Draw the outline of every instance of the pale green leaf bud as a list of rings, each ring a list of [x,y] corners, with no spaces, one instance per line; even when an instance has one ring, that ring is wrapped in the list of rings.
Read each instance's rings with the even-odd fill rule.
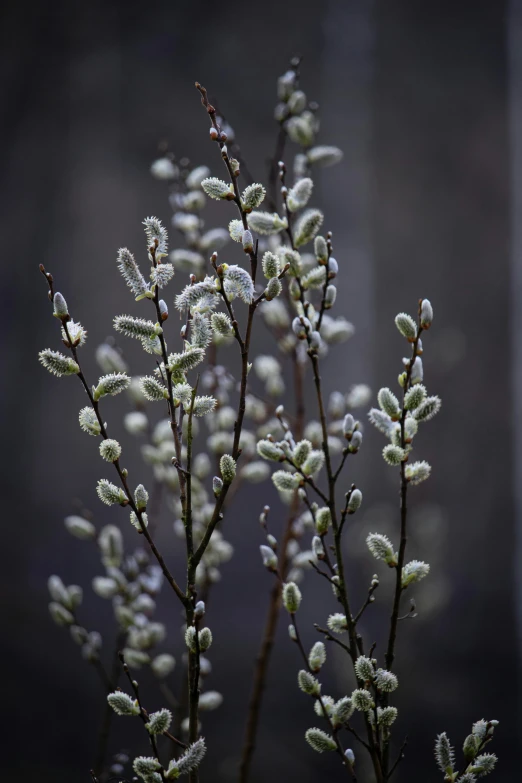
[[[306,694],[316,697],[320,695],[321,685],[315,677],[304,669],[299,671],[298,676],[298,684],[300,689]]]
[[[282,595],[283,604],[286,610],[291,614],[293,614],[298,611],[302,600],[302,595],[298,586],[293,582],[288,582],[283,586]]]
[[[326,649],[324,643],[318,640],[313,646],[309,654],[308,660],[310,668],[313,672],[318,672],[326,661]]]
[[[334,751],[337,747],[335,740],[329,735],[323,731],[317,728],[311,728],[306,731],[305,736],[307,742],[316,752],[321,753],[328,751]]]

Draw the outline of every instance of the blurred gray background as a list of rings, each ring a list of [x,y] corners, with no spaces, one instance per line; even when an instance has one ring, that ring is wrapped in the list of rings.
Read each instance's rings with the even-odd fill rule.
[[[61,522],[77,497],[94,510],[99,523],[114,521],[117,511],[101,508],[93,490],[101,468],[93,444],[80,433],[75,417],[84,397],[75,382],[54,380],[36,365],[38,349],[59,346],[38,264],[50,269],[74,313],[90,330],[85,362],[91,378],[96,371],[91,351],[111,330],[112,315],[128,308],[129,298],[114,264],[117,247],[143,248],[141,221],[149,213],[170,221],[165,187],[148,175],[159,141],[167,138],[175,153],[220,170],[193,82],[205,84],[235,129],[250,170],[263,179],[275,139],[275,81],[295,52],[303,55],[302,84],[309,98],[320,103],[323,127],[320,139],[344,149],[344,163],[319,175],[317,189],[340,266],[338,309],[357,325],[356,337],[331,354],[323,371],[327,390],[365,381],[375,390],[395,380],[403,348],[392,321],[398,310],[414,311],[418,297],[430,297],[437,318],[424,346],[427,384],[444,399],[440,417],[422,432],[421,455],[433,464],[433,478],[414,493],[411,555],[432,562],[432,573],[416,594],[420,616],[402,624],[398,662],[400,730],[409,736],[408,753],[396,781],[441,780],[432,758],[433,736],[445,729],[459,745],[475,719],[496,718],[502,722],[494,746],[501,759],[494,780],[514,781],[518,767],[520,730],[517,497],[522,465],[517,445],[521,437],[522,349],[519,337],[522,157],[520,153],[522,88],[520,2],[464,0],[420,3],[404,0],[239,3],[58,1],[4,3],[0,28],[3,277],[3,420],[2,705],[5,744],[2,765],[5,779],[59,783],[88,781],[104,696],[95,675],[63,632],[48,619],[46,580],[51,571],[87,587],[97,568],[95,552],[68,537]],[[233,781],[245,712],[270,582],[259,563],[257,513],[270,489],[259,487],[242,492],[226,530],[237,551],[212,599],[212,685],[225,693],[224,706],[205,720],[210,750],[203,780]],[[336,759],[317,756],[304,745],[303,732],[315,720],[294,682],[298,662],[282,621],[272,664],[252,782],[341,780]],[[380,458],[381,436],[368,430],[353,476],[365,493],[365,515],[357,517],[346,543],[353,583],[361,590],[375,568],[360,544],[370,529],[393,530],[397,523],[397,490]],[[314,640],[311,623],[332,610],[328,590],[308,576],[305,624],[308,641]],[[94,597],[85,605],[85,623],[110,634],[110,611]],[[168,641],[179,658],[178,613],[165,590],[159,615],[173,628]],[[366,620],[367,637],[377,639],[389,608],[384,591]],[[176,571],[183,560],[166,514],[160,539]],[[342,687],[343,676],[330,667],[324,691]],[[120,721],[111,748],[116,752],[130,738]],[[110,400],[114,419],[122,409]]]

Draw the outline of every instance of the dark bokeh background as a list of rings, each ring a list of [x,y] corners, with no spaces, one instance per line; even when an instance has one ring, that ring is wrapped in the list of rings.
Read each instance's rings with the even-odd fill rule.
[[[509,63],[510,20],[518,4],[461,0],[420,3],[404,0],[239,3],[60,1],[4,4],[0,28],[3,291],[2,480],[2,713],[8,736],[2,763],[4,777],[57,783],[88,780],[103,697],[95,675],[47,613],[46,577],[51,571],[86,585],[96,572],[96,553],[67,537],[61,521],[78,497],[95,510],[98,522],[113,522],[115,511],[101,508],[93,492],[101,465],[75,423],[82,396],[74,382],[57,382],[36,366],[37,350],[58,343],[37,263],[50,269],[74,312],[88,326],[91,349],[109,333],[113,313],[124,311],[130,302],[113,263],[118,246],[143,247],[140,222],[147,213],[170,219],[165,188],[147,173],[159,139],[167,138],[176,152],[220,169],[192,81],[205,83],[235,128],[250,169],[263,178],[276,133],[272,116],[276,79],[294,52],[304,54],[303,87],[322,106],[323,139],[346,150],[342,165],[319,176],[318,187],[340,263],[340,308],[359,329],[352,342],[332,353],[324,372],[328,390],[366,380],[374,390],[396,378],[402,346],[393,325],[393,315],[427,295],[435,305],[436,323],[426,342],[425,366],[430,390],[443,396],[443,413],[422,435],[422,453],[434,466],[433,478],[414,494],[412,555],[432,562],[432,575],[418,592],[419,617],[402,625],[399,653],[401,728],[409,734],[408,756],[396,780],[440,780],[432,760],[433,735],[446,728],[458,745],[475,719],[495,717],[501,721],[496,748],[501,760],[495,780],[513,781],[519,762],[518,640],[515,583],[516,550],[514,445],[513,351],[518,327],[513,282],[516,277],[510,242],[516,178],[509,112],[520,99]],[[215,633],[212,685],[225,693],[224,707],[205,721],[210,749],[204,779],[232,781],[269,582],[259,563],[256,518],[265,490],[241,494],[227,532],[237,551],[214,595],[210,623]],[[312,721],[309,705],[295,689],[296,658],[282,625],[272,665],[253,781],[342,779],[335,760],[314,755],[303,743],[302,732]],[[360,546],[369,529],[392,530],[397,523],[395,488],[379,457],[381,438],[369,431],[354,476],[365,492],[365,516],[355,523],[347,542],[354,583],[368,577],[374,568]],[[332,607],[327,591],[308,576],[305,623],[324,617]],[[85,625],[111,633],[108,608],[95,598],[85,603]],[[179,658],[178,615],[165,592],[160,614],[172,627],[169,643]],[[383,599],[368,616],[367,635],[377,639],[387,611]],[[177,568],[181,561],[165,517],[161,542]],[[324,689],[342,688],[343,676],[338,667]],[[115,418],[120,406],[112,400],[106,407]],[[94,362],[88,348],[87,370],[94,375]],[[124,726],[114,750],[128,739]]]

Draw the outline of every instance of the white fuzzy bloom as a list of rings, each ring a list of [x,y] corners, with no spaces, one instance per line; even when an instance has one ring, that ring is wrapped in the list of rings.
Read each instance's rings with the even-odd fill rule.
[[[405,478],[413,485],[417,485],[429,478],[431,471],[431,467],[427,461],[419,461],[405,465]]]
[[[150,171],[154,178],[160,180],[171,180],[177,178],[179,171],[178,167],[174,165],[171,159],[167,157],[163,157],[154,161],[151,166]]]
[[[371,659],[365,656],[359,656],[356,661],[354,666],[356,675],[359,680],[366,681],[373,680],[375,673],[374,667]]]
[[[151,668],[156,677],[163,679],[169,675],[173,670],[175,666],[175,659],[171,654],[163,654],[159,655],[152,660]]]
[[[241,203],[244,210],[248,212],[258,208],[264,199],[266,191],[263,185],[258,183],[254,183],[248,186],[247,186],[241,195]]]
[[[79,413],[79,421],[81,429],[85,432],[93,436],[98,436],[101,432],[101,426],[93,408],[89,407],[83,407]]]
[[[105,479],[98,480],[97,493],[101,501],[107,505],[121,504],[126,502],[128,500],[123,490]]]
[[[133,255],[127,248],[121,248],[118,252],[117,263],[119,270],[128,286],[137,299],[145,296],[149,289],[144,277],[141,273]]]
[[[357,689],[352,692],[351,699],[352,703],[355,709],[362,712],[366,712],[374,707],[374,702],[371,694],[368,690],[364,689]]]
[[[115,691],[107,696],[107,700],[109,704],[116,713],[120,715],[134,716],[139,715],[140,710],[136,700],[132,699],[129,695],[121,691]]]
[[[347,629],[347,620],[345,615],[341,613],[336,613],[329,616],[327,621],[327,625],[330,630],[335,633],[344,633]]]
[[[90,540],[94,538],[96,533],[96,528],[91,522],[77,515],[72,515],[65,518],[64,523],[68,532],[76,538],[83,540]]]
[[[206,752],[205,740],[200,737],[195,743],[191,744],[185,752],[176,760],[172,760],[166,773],[166,779],[176,779],[181,775],[187,774],[199,766]]]
[[[275,213],[262,212],[258,211],[253,211],[249,216],[248,220],[250,229],[261,235],[274,235],[287,228],[287,222],[286,218],[282,218]]]
[[[167,709],[162,709],[149,715],[149,720],[145,725],[150,734],[162,734],[169,729],[172,719],[172,713]]]
[[[308,657],[309,667],[310,665],[311,670],[315,672],[319,671],[326,661],[326,649],[324,643],[318,640],[312,647]]]
[[[152,401],[157,401],[165,399],[168,393],[166,388],[152,376],[145,376],[140,379],[140,389],[147,400]]]
[[[119,459],[122,450],[120,444],[116,440],[112,439],[104,439],[100,444],[99,448],[101,457],[108,462],[112,463]]]
[[[206,691],[201,694],[199,700],[199,709],[203,711],[211,711],[217,709],[221,706],[223,702],[223,698],[222,694],[215,690]]]
[[[321,686],[318,680],[311,674],[307,671],[303,669],[298,672],[298,685],[301,691],[302,691],[308,695],[316,696],[320,696]]]
[[[421,325],[424,329],[428,329],[431,325],[433,320],[433,309],[431,304],[428,299],[423,299],[421,305],[421,314],[420,319]]]
[[[227,199],[230,200],[234,197],[233,189],[225,182],[215,177],[210,177],[201,181],[201,186],[206,194],[211,198],[217,200]]]
[[[275,553],[272,548],[266,545],[260,545],[260,551],[262,559],[263,564],[268,570],[273,571],[277,570],[278,559]]]
[[[156,257],[166,255],[168,248],[168,232],[159,219],[155,217],[147,217],[143,222],[147,243],[147,247],[157,246]]]
[[[100,378],[97,387],[93,389],[93,396],[95,400],[99,400],[102,397],[108,395],[115,396],[129,387],[131,380],[125,373],[111,373]]]
[[[287,198],[287,204],[288,208],[291,212],[295,212],[300,209],[306,206],[311,196],[313,188],[313,182],[309,177],[304,177],[298,181],[295,186],[288,191]]]
[[[455,759],[454,752],[446,733],[444,732],[437,736],[435,746],[435,757],[440,770],[445,774],[452,774]]]
[[[249,272],[243,268],[237,265],[234,265],[225,267],[224,276],[224,288],[228,298],[231,299],[239,296],[245,303],[249,304],[253,298],[254,288],[252,278]]]
[[[391,542],[385,535],[377,533],[370,533],[367,537],[366,541],[368,548],[374,557],[385,562],[390,566],[395,566],[397,563],[397,554],[395,553]]]
[[[45,349],[39,353],[39,361],[50,373],[60,377],[79,373],[80,369],[77,363],[71,358],[66,356],[60,352],[49,349]]]
[[[405,313],[399,313],[395,318],[395,323],[399,332],[411,342],[413,342],[417,335],[417,325],[412,317]]]
[[[382,454],[384,459],[389,465],[394,466],[400,465],[401,462],[406,458],[407,454],[405,450],[398,446],[392,444],[388,444],[388,445],[384,447]]]
[[[305,736],[307,742],[316,752],[321,753],[336,750],[337,746],[335,740],[329,735],[323,731],[317,728],[311,728],[306,731]]]
[[[392,692],[396,690],[398,686],[398,680],[395,674],[382,668],[378,668],[375,674],[375,684],[378,689],[383,692]]]
[[[132,411],[124,415],[124,424],[125,428],[131,435],[138,435],[146,433],[148,428],[148,418],[142,411]]]
[[[428,397],[414,410],[412,414],[419,422],[431,420],[440,410],[441,406],[441,399],[437,396],[431,396],[433,397]]]
[[[402,570],[402,587],[405,588],[413,583],[419,582],[429,574],[430,568],[429,564],[422,561],[414,560],[405,565]]]
[[[282,595],[283,604],[286,610],[291,614],[293,614],[298,611],[302,600],[302,595],[298,586],[293,582],[288,582],[283,586]]]

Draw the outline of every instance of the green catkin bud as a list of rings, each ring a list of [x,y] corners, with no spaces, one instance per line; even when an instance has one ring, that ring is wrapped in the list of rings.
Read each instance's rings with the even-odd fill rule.
[[[391,542],[386,536],[378,533],[370,533],[367,537],[366,541],[368,548],[374,557],[385,562],[391,567],[396,566],[398,561]]]
[[[139,382],[140,388],[145,398],[150,401],[158,401],[166,399],[168,395],[167,389],[158,381],[152,376],[143,376]]]
[[[272,214],[267,212],[253,211],[249,217],[249,223],[250,229],[261,235],[273,235],[278,233],[282,230],[287,228],[287,222],[286,218],[281,218],[275,213]]]
[[[121,248],[118,252],[117,262],[118,268],[128,286],[137,299],[145,297],[148,292],[148,287],[146,281],[141,273],[132,253],[126,248]]]
[[[363,656],[359,656],[355,663],[355,671],[358,679],[366,682],[374,679],[375,673],[374,667],[372,661],[367,657]]]
[[[384,708],[378,708],[377,712],[378,716],[378,724],[384,728],[388,729],[392,726],[396,719],[398,714],[397,708],[392,706],[388,706]]]
[[[161,764],[153,757],[148,757],[140,756],[135,758],[133,764],[133,769],[136,774],[148,782],[150,774],[151,776],[157,770],[161,769]]]
[[[176,760],[172,760],[165,775],[166,779],[177,779],[181,775],[185,775],[194,770],[197,769],[205,755],[206,751],[205,740],[201,738],[194,743],[190,745],[183,755]]]
[[[79,366],[73,359],[68,357],[57,351],[53,351],[50,349],[45,349],[39,353],[39,361],[50,373],[60,377],[68,375],[77,374],[80,372]]]
[[[53,300],[54,310],[53,315],[57,318],[62,321],[69,321],[69,314],[67,304],[62,294],[58,292],[55,292]]]
[[[209,649],[212,643],[213,639],[212,633],[208,627],[205,627],[200,630],[198,635],[200,651],[205,652]]]
[[[297,467],[301,467],[307,459],[312,449],[312,445],[310,441],[305,439],[298,442],[295,447],[292,453],[292,459],[294,463]]]
[[[379,668],[375,674],[375,684],[378,689],[383,692],[394,692],[398,686],[398,680],[395,674],[384,669]]]
[[[101,457],[108,462],[112,463],[119,459],[122,450],[120,444],[116,440],[112,439],[106,439],[101,442],[99,449]]]
[[[241,201],[244,212],[250,212],[254,209],[258,208],[264,199],[266,191],[263,185],[258,183],[255,183],[246,187],[241,196]]]
[[[328,751],[334,751],[337,747],[335,740],[329,735],[323,731],[317,728],[311,728],[306,731],[305,736],[307,742],[316,752],[321,753]]]
[[[420,323],[423,329],[429,329],[432,323],[433,319],[433,309],[431,304],[428,299],[423,299],[421,305]]]
[[[298,248],[308,243],[315,237],[323,222],[324,217],[322,212],[317,209],[308,209],[301,215],[296,224],[294,234],[294,246]]]
[[[431,466],[425,461],[419,461],[405,466],[405,477],[407,481],[413,485],[417,485],[429,478],[431,471]]]
[[[421,383],[411,387],[406,393],[404,399],[404,406],[406,410],[413,410],[419,407],[425,401],[427,394],[426,389]]]
[[[162,709],[149,715],[149,720],[145,725],[145,726],[149,733],[154,735],[158,734],[162,734],[169,729],[172,719],[172,713],[167,709]]]
[[[271,441],[263,439],[263,440],[258,441],[256,448],[259,455],[264,459],[278,462],[284,459],[284,451]]]
[[[328,248],[327,243],[324,237],[320,235],[317,235],[314,241],[314,251],[318,262],[323,265],[327,264],[328,258]]]
[[[286,199],[287,207],[290,212],[295,212],[305,207],[307,204],[311,196],[313,188],[313,181],[307,177],[302,177],[288,192]]]
[[[88,434],[95,436],[99,436],[101,432],[101,426],[93,408],[89,407],[85,407],[79,411],[79,421],[81,429]]]
[[[223,181],[215,177],[210,177],[202,180],[201,185],[206,195],[215,200],[223,200],[221,199],[231,200],[234,198],[234,194],[230,187]]]
[[[264,253],[262,261],[262,266],[264,275],[268,280],[279,275],[281,271],[281,266],[279,257],[273,253],[269,251]]]
[[[326,660],[326,649],[324,643],[318,640],[313,646],[309,654],[308,660],[310,668],[314,672],[318,672],[324,664]]]
[[[201,417],[213,412],[217,404],[217,400],[210,396],[199,396],[194,399],[193,414],[196,417]]]
[[[411,342],[413,342],[417,335],[417,325],[412,317],[405,313],[399,313],[395,318],[395,323],[400,333]]]
[[[283,604],[286,610],[291,614],[293,614],[297,612],[300,606],[302,599],[301,591],[295,582],[290,582],[283,585],[282,596]]]
[[[488,753],[480,755],[476,758],[470,771],[471,772],[480,776],[481,777],[491,773],[496,765],[498,759],[495,754]]]
[[[305,669],[299,671],[298,676],[298,684],[300,689],[306,694],[316,697],[320,695],[321,687],[317,679]]]
[[[473,761],[477,754],[480,743],[480,740],[473,734],[469,734],[466,738],[463,745],[463,752],[465,759],[468,764]]]
[[[329,507],[324,507],[319,509],[316,513],[316,529],[319,536],[322,536],[326,534],[328,530],[331,523],[331,513]]]
[[[280,295],[282,290],[282,286],[281,282],[278,277],[274,277],[270,279],[270,280],[265,290],[265,297],[266,301],[271,301],[276,298]]]
[[[381,409],[384,412],[390,417],[392,421],[399,421],[401,412],[398,399],[391,391],[388,387],[382,387],[378,394],[378,402]]]
[[[409,586],[410,584],[419,582],[429,574],[430,568],[429,564],[422,561],[414,560],[405,565],[402,570],[402,579],[401,583],[403,589]]]
[[[127,716],[134,716],[139,715],[140,711],[137,701],[132,699],[129,695],[121,691],[116,691],[107,695],[107,702],[118,715]]]
[[[362,503],[362,492],[358,489],[354,489],[351,493],[347,508],[348,508],[348,513],[351,514],[355,513],[360,507]]]
[[[355,709],[362,712],[366,712],[374,707],[373,699],[371,694],[368,690],[364,689],[357,689],[353,691],[351,697],[352,703]]]
[[[66,528],[71,535],[81,540],[92,540],[96,534],[96,528],[91,522],[77,515],[72,515],[65,518],[64,523]]]
[[[329,616],[327,621],[327,625],[330,630],[335,633],[344,633],[347,629],[347,620],[345,615],[341,613],[336,613]]]
[[[228,485],[231,484],[236,474],[236,463],[234,459],[228,454],[224,454],[220,460],[220,469],[224,484]]]
[[[309,454],[307,458],[302,466],[303,473],[307,476],[311,476],[319,471],[323,467],[325,458],[323,450],[312,450]]]
[[[454,762],[454,751],[445,732],[437,736],[435,746],[435,757],[440,770],[445,774],[450,774],[453,772]]]
[[[123,490],[118,487],[107,480],[103,479],[98,481],[97,490],[97,494],[101,501],[107,505],[124,504],[129,501],[128,500]]]
[[[152,321],[125,315],[115,317],[113,322],[115,330],[126,336],[138,339],[153,338],[158,333],[156,329],[156,324]]]
[[[406,451],[398,446],[392,444],[388,444],[388,445],[384,447],[382,454],[384,459],[389,465],[394,466],[401,465],[399,464],[406,459],[407,453]]]
[[[283,492],[288,492],[297,489],[300,483],[300,479],[299,475],[285,470],[274,471],[272,477],[272,481],[277,490]]]
[[[335,726],[346,723],[350,719],[354,712],[354,707],[351,698],[347,697],[344,697],[334,704],[332,712],[332,719]]]
[[[231,334],[232,330],[232,325],[230,319],[226,314],[222,313],[214,313],[211,317],[211,322],[213,330],[218,334],[223,336],[227,336]]]
[[[441,402],[440,398],[436,396],[428,397],[413,411],[413,415],[418,422],[431,420],[440,410],[441,406]]]
[[[140,511],[145,511],[146,509],[149,498],[149,495],[142,483],[140,484],[135,489],[134,497],[137,509]]]
[[[114,396],[120,393],[129,387],[131,380],[125,373],[111,373],[100,378],[97,387],[93,391],[93,396],[95,401],[99,400],[101,397],[109,395]]]

